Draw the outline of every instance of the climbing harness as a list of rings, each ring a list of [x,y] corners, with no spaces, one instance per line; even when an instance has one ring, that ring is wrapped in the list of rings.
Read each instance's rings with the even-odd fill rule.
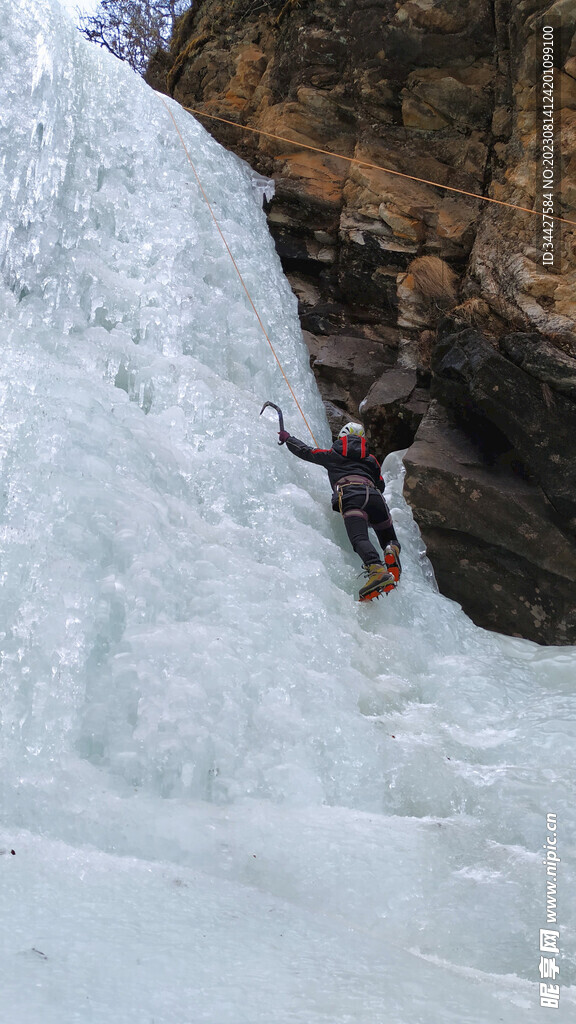
[[[289,390],[300,413],[311,435],[315,445],[317,443],[311,428],[283,368],[246,284],[217,219],[188,150],[173,113],[162,96],[163,103],[171,118],[182,145],[195,176],[198,186],[234,267],[251,306]]]
[[[338,507],[340,512],[344,517],[343,506],[344,491],[346,487],[365,488],[365,499],[362,505],[346,514],[349,515],[360,513],[365,518],[364,510],[369,502],[371,490],[379,493],[372,483],[366,477],[359,475],[349,475],[351,476],[341,478],[336,482],[335,490],[338,496]]]

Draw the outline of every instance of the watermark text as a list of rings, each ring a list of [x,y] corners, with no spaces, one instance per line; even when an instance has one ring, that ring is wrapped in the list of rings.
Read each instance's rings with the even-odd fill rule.
[[[542,111],[541,168],[542,220],[542,263],[546,266],[553,266],[555,249],[554,222],[555,163],[554,140],[554,28],[545,24],[542,30]]]
[[[540,929],[539,936],[540,961],[539,970],[541,981],[539,985],[540,1006],[559,1009],[560,985],[555,981],[560,972],[560,967],[556,960],[560,952],[558,942],[560,933],[558,928],[545,927]],[[558,866],[561,859],[558,854],[557,815],[551,812],[546,814],[546,842],[543,846],[545,856],[542,861],[546,869],[545,907],[546,925],[557,925],[557,880]]]

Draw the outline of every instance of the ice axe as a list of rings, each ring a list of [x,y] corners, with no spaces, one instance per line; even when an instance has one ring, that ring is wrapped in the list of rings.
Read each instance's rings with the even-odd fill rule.
[[[277,405],[271,402],[266,401],[261,409],[260,416],[268,406],[272,408],[278,413],[279,421],[280,431],[284,431],[284,427],[283,414],[281,408]],[[280,446],[283,442],[279,441],[278,443]]]

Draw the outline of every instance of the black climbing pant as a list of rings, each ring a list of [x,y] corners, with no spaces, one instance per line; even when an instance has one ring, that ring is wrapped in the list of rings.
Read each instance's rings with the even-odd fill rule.
[[[366,488],[349,486],[344,489],[342,499],[342,511],[345,527],[352,547],[366,565],[382,563],[383,559],[369,539],[368,527],[373,528],[383,551],[388,544],[393,543],[400,549],[388,507],[382,495],[373,488],[369,489],[367,501]]]

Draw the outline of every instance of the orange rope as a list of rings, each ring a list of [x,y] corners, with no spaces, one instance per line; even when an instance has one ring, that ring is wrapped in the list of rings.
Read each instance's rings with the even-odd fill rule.
[[[368,168],[378,170],[407,179],[464,195],[477,199],[513,209],[543,218],[548,217],[553,220],[576,227],[576,221],[526,208],[521,206],[425,179],[353,157],[349,157],[268,132],[237,123],[193,108],[184,107],[188,112],[233,126],[243,131],[247,131],[288,143],[297,147],[326,155]]]
[[[163,98],[161,99],[171,117],[187,157],[195,176],[200,190],[235,269],[257,319],[296,405],[317,447],[317,443],[312,430],[281,364],[268,334],[243,278],[239,268],[222,231],[189,153],[179,128],[172,112]]]

